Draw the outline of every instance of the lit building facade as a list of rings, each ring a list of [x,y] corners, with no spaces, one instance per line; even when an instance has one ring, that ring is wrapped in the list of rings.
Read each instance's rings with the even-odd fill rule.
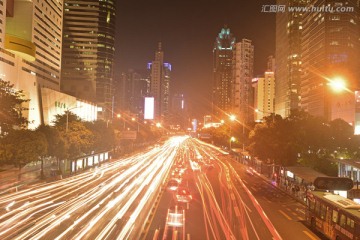
[[[276,62],[274,57],[271,55],[270,55],[267,60],[267,71],[273,72],[275,73],[276,66]]]
[[[115,86],[116,95],[119,95],[119,97],[115,98],[115,101],[119,100],[120,106],[119,112],[124,112],[124,111],[141,116],[144,112],[144,97],[149,96],[150,88],[150,82],[149,71],[145,70],[137,70],[129,69],[127,73],[122,73],[120,80]]]
[[[157,51],[155,53],[155,60],[148,64],[148,68],[150,71],[150,96],[154,97],[155,102],[154,111],[154,117],[156,121],[164,123],[168,122],[169,113],[170,95],[171,68],[171,64],[164,62],[164,53],[162,49],[162,44],[159,42]]]
[[[268,116],[274,113],[275,88],[275,77],[274,72],[265,72],[264,77],[258,78],[254,78],[252,82],[254,89],[254,109],[257,109],[254,114],[254,120],[256,121],[260,121],[266,116]]]
[[[224,27],[218,35],[215,41],[213,52],[213,77],[212,100],[212,113],[214,117],[220,119],[232,110],[232,102],[233,74],[233,53],[235,46],[235,38],[228,27]]]
[[[303,12],[295,12],[286,11],[276,13],[276,48],[275,52],[276,66],[275,76],[276,80],[276,87],[275,112],[283,117],[288,117],[292,109],[300,109],[300,93],[301,71],[301,36],[303,28],[302,24]],[[293,7],[300,7],[304,6],[308,0],[277,0],[276,5],[283,5]]]
[[[189,121],[188,119],[189,117],[187,105],[187,102],[184,94],[180,93],[175,93],[177,94],[173,94],[171,104],[170,117],[169,119],[171,123],[170,129],[171,128],[178,130],[185,130]]]
[[[33,1],[11,0],[9,1],[0,1],[0,71],[1,73],[0,78],[13,84],[16,90],[21,90],[25,93],[25,98],[30,99],[26,106],[29,110],[22,113],[30,123],[28,127],[32,129],[44,122],[44,117],[41,100],[41,89],[48,88],[56,91],[60,90],[61,49],[62,45],[62,27],[63,5],[62,1]]]
[[[253,108],[254,102],[253,103],[254,96],[252,84],[253,73],[254,55],[254,47],[252,44],[251,40],[246,39],[242,39],[242,41],[235,44],[233,67],[233,76],[232,97],[232,113],[236,115],[241,122],[245,123],[252,122],[254,118],[254,112]]]
[[[56,115],[64,115],[67,111],[71,112],[77,116],[84,121],[93,121],[97,120],[97,106],[93,103],[78,99],[76,97],[47,88],[42,88],[41,94],[41,98],[43,113],[43,123],[46,125],[53,125],[56,119]]]
[[[63,36],[61,86],[62,91],[78,98],[97,103],[99,110],[98,117],[102,119],[109,119],[113,117],[113,82],[115,43],[115,17],[116,1],[107,0],[105,1],[94,0],[86,1],[79,0],[75,1],[71,0],[64,0],[64,13]]]
[[[328,120],[332,120],[335,115],[334,111],[340,112],[341,109],[334,108],[335,105],[339,106],[344,104],[334,103],[341,96],[330,88],[329,84],[334,78],[341,77],[346,83],[347,87],[352,93],[351,101],[355,101],[354,91],[359,89],[360,76],[359,71],[359,23],[359,8],[357,1],[353,0],[334,1],[324,0],[318,0],[310,2],[314,7],[329,6],[334,8],[339,7],[354,7],[351,11],[345,13],[333,12],[310,12],[304,13],[302,39],[302,65],[301,94],[301,107],[312,115],[322,117]],[[353,114],[353,116],[356,108],[352,107]],[[352,103],[353,107],[356,104]]]

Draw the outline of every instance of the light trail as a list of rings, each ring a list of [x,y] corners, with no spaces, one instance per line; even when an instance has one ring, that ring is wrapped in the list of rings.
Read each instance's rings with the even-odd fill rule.
[[[0,228],[0,235],[2,239],[83,239],[83,237],[95,239],[110,236],[115,227],[119,220],[129,213],[130,218],[121,229],[118,238],[122,236],[129,236],[140,229],[135,224],[140,216],[143,208],[153,199],[157,191],[162,185],[173,163],[178,147],[186,138],[182,137],[169,139],[163,146],[142,152],[133,156],[104,164],[91,171],[84,172],[72,177],[51,183],[39,184],[15,193],[0,196],[0,214],[3,208],[5,213],[0,216],[2,224]],[[138,203],[137,207],[134,202]],[[5,227],[10,225],[13,227]]]

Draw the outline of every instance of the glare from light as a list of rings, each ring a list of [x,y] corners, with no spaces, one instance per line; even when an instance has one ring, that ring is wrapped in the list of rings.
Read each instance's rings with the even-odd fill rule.
[[[336,78],[332,80],[330,80],[329,84],[332,89],[336,92],[340,92],[344,90],[346,90],[346,84],[344,80],[342,78],[338,77],[339,78]]]

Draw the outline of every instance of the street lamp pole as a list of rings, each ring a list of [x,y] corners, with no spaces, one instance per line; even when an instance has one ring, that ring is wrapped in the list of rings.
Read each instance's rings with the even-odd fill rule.
[[[83,106],[74,106],[76,107],[69,108],[67,109],[66,114],[66,132],[68,132],[69,117],[68,115],[69,115],[70,110],[78,108],[81,108]]]
[[[68,120],[69,108],[66,112],[66,132],[68,132]]]
[[[243,136],[242,143],[242,149],[244,155],[245,149],[245,136],[244,125],[244,121],[242,124],[242,138]]]
[[[232,134],[232,122],[236,120],[236,116],[235,115],[231,115],[229,116],[230,120],[230,137],[229,148],[231,149],[229,149],[231,152],[232,144],[232,139],[233,141]]]

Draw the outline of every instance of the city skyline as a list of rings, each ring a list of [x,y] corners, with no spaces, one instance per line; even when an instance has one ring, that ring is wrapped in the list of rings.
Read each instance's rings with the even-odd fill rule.
[[[160,40],[168,61],[172,63],[173,69],[172,73],[171,94],[178,93],[184,93],[189,102],[190,112],[196,112],[198,117],[210,113],[211,83],[213,79],[212,59],[214,39],[226,24],[239,42],[242,38],[251,39],[255,48],[254,57],[254,76],[262,74],[266,69],[267,56],[275,54],[275,13],[261,12],[263,5],[274,4],[273,1],[260,1],[248,3],[243,3],[236,1],[212,1],[205,4],[201,1],[177,1],[167,4],[163,0],[141,3],[137,1],[119,3],[117,8],[116,67],[115,78],[119,78],[121,72],[126,72],[129,68],[138,69],[145,69],[147,63],[153,59],[153,51]]]

